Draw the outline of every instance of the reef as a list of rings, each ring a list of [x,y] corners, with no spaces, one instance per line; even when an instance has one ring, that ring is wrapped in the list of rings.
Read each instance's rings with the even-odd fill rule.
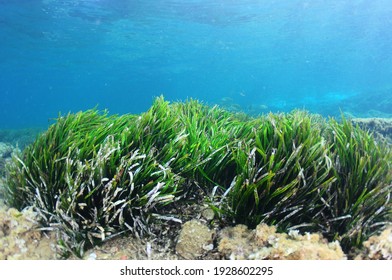
[[[8,161],[9,162],[10,161],[13,154],[20,152],[20,150],[12,145],[7,143],[1,142],[0,143],[0,177],[5,176],[5,167]]]
[[[43,259],[45,260],[58,258],[57,241],[54,235],[49,232],[44,233],[43,231],[39,230],[39,225],[37,217],[37,213],[33,212],[31,207],[21,212],[13,208],[7,209],[4,207],[0,207],[0,260],[33,259]]]
[[[185,259],[196,259],[204,255],[209,251],[213,249],[213,241],[214,231],[209,229],[206,225],[197,220],[192,220],[185,223],[179,235],[178,240],[176,246],[176,253]]]
[[[354,124],[357,124],[363,129],[371,131],[375,136],[376,138],[381,140],[385,140],[392,144],[392,119],[390,118],[353,118],[352,120]]]
[[[244,225],[239,225],[217,229],[202,220],[193,219],[185,223],[170,236],[156,237],[137,238],[129,235],[120,236],[86,251],[82,258],[92,260],[168,260],[191,259],[224,259],[239,260],[243,259],[288,260],[343,260],[349,258],[353,258],[357,260],[392,260],[392,233],[391,228],[385,229],[381,234],[372,236],[365,242],[363,247],[350,257],[343,252],[338,241],[329,242],[319,233],[299,233],[296,229],[286,232],[277,232],[276,227],[263,224],[258,225],[255,229],[250,229]],[[46,260],[63,258],[58,247],[55,233],[46,233],[38,228],[38,216],[30,208],[20,212],[15,209],[8,209],[2,208],[0,212],[0,259],[41,259]],[[75,260],[75,255],[70,257]]]
[[[361,253],[354,259],[377,260],[392,260],[392,227],[389,227],[382,232],[378,235],[371,236],[368,240],[363,243],[364,247]]]
[[[222,230],[219,243],[218,250],[223,254],[226,259],[250,259],[287,260],[334,260],[347,259],[341,248],[338,241],[330,242],[330,243],[319,234],[315,233],[302,235],[296,230],[289,231],[288,233],[276,233],[276,227],[263,224],[259,224],[255,230],[250,230],[244,225],[240,225]]]
[[[42,128],[23,128],[21,129],[0,129],[0,143],[2,143],[19,149],[22,150],[27,146],[34,142],[39,135],[44,131]]]
[[[58,241],[57,247],[63,257],[84,257],[85,251],[125,235],[141,239],[162,235],[166,224],[177,230],[180,225],[195,218],[194,208],[203,205],[199,212],[208,225],[214,225],[209,234],[204,236],[201,247],[192,248],[194,255],[179,253],[184,258],[199,258],[212,253],[210,237],[215,230],[242,224],[251,229],[266,225],[276,227],[277,232],[309,232],[312,240],[338,252],[340,247],[346,253],[360,248],[369,237],[379,233],[391,223],[392,153],[390,146],[381,141],[376,141],[373,135],[348,120],[325,119],[304,111],[265,115],[255,118],[227,111],[218,107],[210,107],[194,100],[170,103],[159,97],[148,111],[139,115],[125,115],[119,116],[93,110],[62,116],[23,151],[13,156],[6,169],[5,196],[7,203],[20,211],[31,206],[39,219],[40,226],[56,234]],[[297,250],[293,257],[312,256]],[[306,237],[298,235],[295,242],[307,242]],[[179,238],[184,241],[188,235],[184,228]],[[225,257],[230,256],[227,248],[220,251]],[[182,251],[181,241],[177,246],[178,252]],[[274,258],[265,252],[258,255]],[[303,248],[313,247],[312,241]],[[253,248],[252,257],[258,252]],[[293,241],[289,234],[285,239]],[[196,228],[206,228],[203,224]]]

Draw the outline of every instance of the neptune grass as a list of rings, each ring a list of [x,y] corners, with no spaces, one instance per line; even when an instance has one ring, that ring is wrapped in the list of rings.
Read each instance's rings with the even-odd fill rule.
[[[331,157],[334,167],[334,175],[337,179],[331,186],[324,196],[324,206],[319,222],[325,227],[321,229],[330,238],[341,240],[343,247],[358,246],[378,229],[392,222],[392,206],[390,198],[392,187],[392,151],[387,143],[381,142],[376,142],[374,137],[368,132],[361,129],[343,117],[341,122],[330,120],[325,134],[331,143]]]
[[[140,115],[115,116],[92,110],[62,117],[18,156],[8,168],[8,202],[18,208],[33,205],[41,215],[45,228],[59,228],[61,233],[60,244],[66,251],[82,255],[85,248],[125,232],[140,236],[151,233],[151,225],[159,217],[164,217],[166,207],[185,198],[195,189],[189,185],[198,185],[223,223],[243,223],[253,227],[262,222],[276,225],[281,229],[297,228],[309,231],[320,231],[331,240],[339,240],[348,249],[360,245],[365,238],[391,221],[391,150],[386,144],[374,142],[373,136],[346,121],[326,120],[302,111],[296,111],[286,114],[274,114],[253,118],[228,112],[218,107],[209,107],[195,100],[170,104],[159,96],[148,111]],[[181,218],[181,210],[171,215]]]
[[[170,157],[161,156],[159,150],[144,146],[142,151],[137,148],[133,140],[137,129],[137,120],[135,116],[110,116],[94,111],[87,111],[62,117],[24,151],[20,158],[16,157],[8,172],[8,199],[10,204],[20,209],[32,205],[37,209],[43,218],[45,226],[60,228],[62,233],[61,244],[68,251],[81,255],[84,247],[93,245],[98,240],[105,240],[114,234],[123,231],[129,231],[139,236],[149,232],[147,225],[155,209],[165,205],[174,199],[174,195],[182,179],[170,170]]]
[[[244,140],[233,147],[233,156],[237,165],[236,175],[231,184],[231,189],[228,195],[228,205],[237,223],[244,223],[254,227],[261,222],[279,225],[285,228],[307,222],[322,206],[319,199],[336,178],[333,175],[331,161],[328,155],[328,145],[322,137],[317,123],[313,124],[310,116],[302,111],[287,115],[269,115],[260,122]]]

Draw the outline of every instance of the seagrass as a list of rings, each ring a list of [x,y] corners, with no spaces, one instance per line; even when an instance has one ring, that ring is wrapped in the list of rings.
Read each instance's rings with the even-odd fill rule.
[[[85,249],[112,237],[127,232],[140,237],[151,233],[151,227],[159,217],[164,218],[166,207],[181,200],[193,190],[189,185],[197,185],[205,195],[205,200],[215,212],[217,223],[225,224],[242,223],[252,227],[262,222],[278,226],[279,230],[298,229],[304,231],[319,231],[331,240],[339,240],[346,250],[360,246],[364,240],[391,222],[392,155],[390,147],[385,143],[376,141],[370,133],[359,128],[343,117],[340,121],[320,117],[304,111],[265,115],[254,118],[241,114],[229,112],[218,107],[211,107],[194,100],[170,103],[159,96],[148,111],[139,115],[111,115],[96,109],[62,116],[19,155],[14,157],[7,169],[7,202],[18,209],[33,206],[42,218],[42,228],[49,230],[59,230],[59,244],[66,252],[82,256]],[[171,215],[170,219],[182,219],[180,211]]]

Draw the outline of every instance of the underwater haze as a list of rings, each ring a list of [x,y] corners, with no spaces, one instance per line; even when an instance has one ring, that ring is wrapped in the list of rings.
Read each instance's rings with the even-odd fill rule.
[[[286,112],[298,108],[328,116],[338,116],[343,112],[349,116],[364,117],[392,117],[392,4],[390,0],[208,0],[13,0],[0,0],[0,128],[45,127],[60,113],[64,114],[96,107],[117,114],[143,112],[151,106],[154,97],[162,95],[168,100],[175,101],[194,98],[212,105],[218,104],[230,110],[256,114],[271,112]]]

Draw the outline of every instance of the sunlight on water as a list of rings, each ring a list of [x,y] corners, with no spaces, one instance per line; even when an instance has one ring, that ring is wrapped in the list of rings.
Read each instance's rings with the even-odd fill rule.
[[[240,110],[252,114],[280,111],[288,111],[299,108],[326,115],[340,115],[341,110],[353,116],[371,116],[390,117],[392,113],[392,34],[392,7],[387,0],[365,1],[286,1],[226,0],[162,1],[112,0],[56,1],[52,0],[32,1],[0,1],[0,36],[2,43],[0,47],[0,127],[46,126],[60,112],[83,110],[97,106],[101,109],[108,108],[111,113],[140,113],[149,107],[154,97],[162,94],[169,100],[199,99],[210,104],[218,104],[233,110]]]

